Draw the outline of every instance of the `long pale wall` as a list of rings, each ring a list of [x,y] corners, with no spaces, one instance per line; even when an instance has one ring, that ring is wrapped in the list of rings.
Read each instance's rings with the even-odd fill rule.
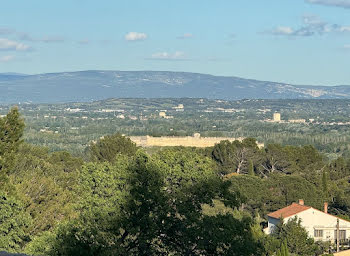
[[[239,138],[217,137],[200,137],[190,136],[182,137],[172,136],[174,137],[168,136],[159,137],[143,136],[132,136],[129,138],[139,146],[146,147],[153,147],[157,146],[161,147],[168,146],[173,146],[196,147],[211,147],[223,140],[233,141],[237,140],[241,141],[245,138]],[[258,143],[259,148],[264,147],[264,144]]]

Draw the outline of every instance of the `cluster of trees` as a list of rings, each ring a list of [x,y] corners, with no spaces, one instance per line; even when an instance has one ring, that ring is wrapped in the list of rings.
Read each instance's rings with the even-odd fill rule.
[[[340,157],[331,161],[318,151],[312,146],[284,146],[277,144],[270,144],[260,150],[256,144],[254,139],[248,138],[241,142],[237,141],[232,142],[224,141],[214,146],[212,150],[206,151],[205,154],[212,157],[218,165],[219,173],[229,178],[232,184],[232,186],[248,199],[247,208],[251,208],[251,211],[258,209],[261,214],[265,214],[297,201],[302,198],[310,205],[321,210],[324,202],[329,202],[330,206],[330,212],[348,219],[350,215],[350,196],[349,192],[350,168],[350,159]],[[237,173],[249,175],[232,175]]]
[[[263,217],[267,212],[275,210],[301,198],[309,204],[320,208],[323,200],[330,199],[331,211],[348,217],[350,207],[347,200],[349,165],[345,159],[338,159],[330,163],[313,147],[283,147],[279,145],[270,145],[263,149],[258,148],[254,139],[247,139],[241,142],[222,142],[214,147],[205,149],[187,148],[167,148],[148,154],[122,135],[107,136],[90,145],[85,152],[85,159],[75,157],[66,152],[50,152],[45,148],[28,144],[23,141],[24,121],[15,107],[6,116],[0,119],[0,249],[12,252],[22,252],[33,255],[236,255],[323,255],[324,245],[316,244],[296,220],[280,226],[272,236],[266,236],[262,231],[265,221]]]

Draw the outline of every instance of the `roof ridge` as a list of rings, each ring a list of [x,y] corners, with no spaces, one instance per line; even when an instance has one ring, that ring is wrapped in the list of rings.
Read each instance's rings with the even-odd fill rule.
[[[268,214],[269,217],[276,218],[276,219],[285,218],[292,216],[298,213],[309,209],[313,207],[309,206],[303,205],[293,202],[292,204],[278,210]]]

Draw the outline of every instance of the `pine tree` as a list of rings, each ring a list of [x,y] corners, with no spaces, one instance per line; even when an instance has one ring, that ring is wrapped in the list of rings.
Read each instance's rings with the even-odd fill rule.
[[[282,256],[289,256],[289,253],[286,240],[285,239],[282,245],[281,252],[282,252]]]
[[[16,151],[23,140],[22,139],[24,128],[25,126],[24,121],[21,117],[17,107],[13,107],[9,112],[4,118],[0,118],[0,155],[13,152]]]
[[[323,169],[322,178],[322,184],[323,192],[326,194],[328,194],[328,176],[326,171],[324,170]]]
[[[248,175],[254,176],[255,174],[254,169],[254,165],[252,160],[249,160],[249,164]]]
[[[23,141],[22,138],[25,125],[24,121],[21,117],[17,107],[13,107],[6,116],[0,119],[0,187],[7,191],[11,191],[13,188],[9,184],[8,174],[13,166],[16,160],[16,154],[20,145]]]

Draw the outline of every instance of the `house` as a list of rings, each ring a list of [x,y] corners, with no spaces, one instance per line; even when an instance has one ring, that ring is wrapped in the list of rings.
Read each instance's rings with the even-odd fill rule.
[[[309,235],[311,237],[315,239],[315,241],[329,241],[335,243],[337,236],[338,231],[337,227],[339,224],[339,233],[340,241],[349,240],[350,238],[350,221],[348,221],[332,215],[328,213],[328,203],[324,203],[324,211],[321,211],[310,206],[304,205],[304,200],[300,199],[298,203],[293,203],[286,207],[276,211],[268,214],[268,227],[264,229],[265,233],[271,234],[276,227],[282,218],[284,223],[296,217],[301,220],[301,225],[305,228]]]

